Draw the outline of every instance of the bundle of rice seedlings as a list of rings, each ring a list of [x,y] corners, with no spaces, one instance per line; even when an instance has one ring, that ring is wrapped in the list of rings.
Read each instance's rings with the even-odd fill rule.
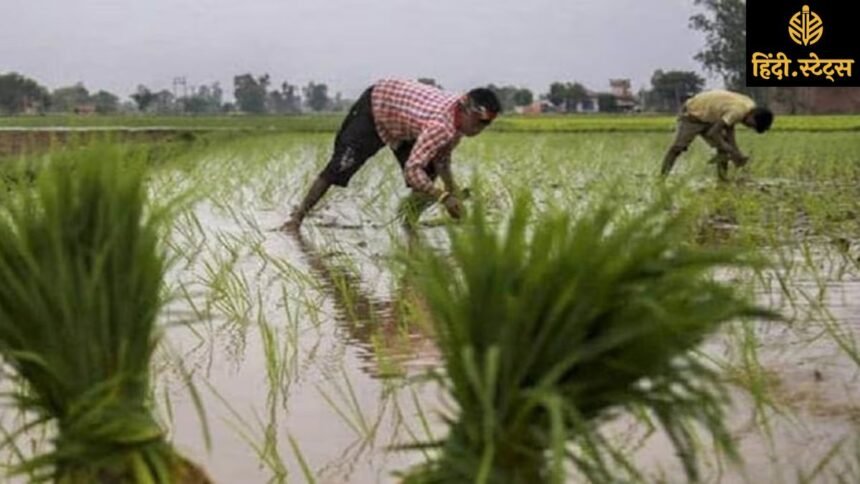
[[[54,437],[48,452],[28,458],[11,472],[27,474],[35,482],[82,483],[208,483],[205,473],[173,450],[147,404],[151,389],[150,360],[159,338],[155,320],[162,306],[162,285],[166,264],[159,242],[163,213],[152,210],[147,202],[142,155],[117,146],[102,145],[55,156],[31,186],[24,186],[6,200],[0,211],[0,355],[15,377],[16,390],[7,398],[31,420],[9,437],[8,444],[35,427],[46,424]]]
[[[457,406],[446,418],[450,431],[444,441],[415,444],[437,449],[433,460],[407,473],[405,483],[523,483],[562,482],[571,470],[595,482],[616,482],[642,479],[642,475],[600,426],[625,410],[654,417],[669,436],[690,480],[697,480],[701,449],[696,449],[695,429],[707,431],[722,454],[738,460],[723,418],[727,394],[715,369],[693,355],[693,350],[722,323],[738,318],[775,316],[747,301],[729,285],[713,279],[715,268],[758,264],[738,254],[697,248],[683,242],[684,223],[657,207],[637,215],[624,216],[609,204],[574,221],[568,214],[558,212],[534,218],[524,197],[516,205],[503,233],[485,219],[481,206],[466,226],[449,231],[450,255],[431,250],[412,251],[407,259],[417,289],[427,301],[444,360],[444,374],[438,377]]]

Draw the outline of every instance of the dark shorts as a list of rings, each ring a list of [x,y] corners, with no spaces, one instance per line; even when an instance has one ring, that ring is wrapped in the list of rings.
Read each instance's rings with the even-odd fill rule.
[[[672,148],[678,152],[686,151],[689,146],[697,136],[701,136],[709,145],[721,152],[720,143],[707,134],[712,127],[712,123],[702,121],[688,114],[685,108],[681,113],[678,118],[676,133],[675,138],[672,144]]]
[[[373,156],[385,145],[377,133],[371,103],[372,87],[364,91],[351,108],[343,122],[335,138],[333,155],[320,176],[332,184],[346,187],[354,174]],[[401,142],[392,149],[402,169],[409,158],[415,140]],[[431,179],[436,179],[435,165],[431,162],[425,170]]]

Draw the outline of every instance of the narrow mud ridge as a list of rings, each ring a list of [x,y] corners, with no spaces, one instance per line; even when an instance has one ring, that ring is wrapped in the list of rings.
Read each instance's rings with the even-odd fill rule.
[[[170,141],[190,141],[208,130],[192,129],[150,128],[139,129],[127,128],[94,128],[92,129],[0,129],[0,157],[26,154],[41,153],[74,143],[86,143],[96,140],[102,140],[107,139],[119,141],[147,142]]]

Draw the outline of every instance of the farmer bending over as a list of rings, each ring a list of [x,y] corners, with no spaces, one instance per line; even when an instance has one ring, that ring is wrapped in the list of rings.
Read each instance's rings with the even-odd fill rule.
[[[754,129],[761,134],[769,129],[773,120],[773,113],[765,107],[757,107],[754,101],[745,95],[724,90],[712,90],[695,95],[685,102],[678,120],[676,138],[663,159],[661,175],[665,176],[669,174],[678,156],[687,149],[691,142],[699,135],[709,144],[717,150],[716,154],[708,163],[716,163],[719,180],[726,181],[729,159],[738,167],[744,166],[748,161],[748,156],[744,155],[737,146],[735,137],[734,126],[739,123]]]
[[[499,100],[493,92],[485,88],[476,88],[463,95],[447,93],[435,87],[412,81],[396,80],[383,80],[374,84],[363,93],[351,108],[334,140],[334,152],[328,164],[318,176],[302,202],[292,213],[290,219],[281,226],[282,230],[294,231],[299,228],[304,218],[332,185],[346,187],[351,177],[363,166],[366,161],[386,145],[390,147],[402,168],[406,183],[413,191],[401,207],[407,212],[407,225],[415,222],[422,211],[435,202],[443,204],[449,214],[456,219],[462,216],[461,194],[453,179],[450,167],[451,153],[463,135],[471,137],[481,133],[501,111]],[[434,186],[437,175],[443,180],[444,189]]]

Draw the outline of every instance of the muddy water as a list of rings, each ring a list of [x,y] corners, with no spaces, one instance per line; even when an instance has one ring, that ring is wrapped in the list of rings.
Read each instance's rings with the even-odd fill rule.
[[[346,483],[398,482],[391,472],[405,469],[423,458],[419,453],[388,452],[389,446],[426,439],[415,401],[431,420],[432,432],[438,437],[445,433],[434,414],[443,404],[434,384],[407,383],[404,377],[417,375],[438,364],[438,355],[427,333],[401,325],[388,258],[394,228],[363,220],[346,201],[335,199],[307,222],[300,238],[265,230],[281,224],[286,212],[275,209],[253,211],[253,230],[204,203],[197,211],[208,240],[233,236],[235,254],[225,259],[208,254],[172,275],[193,293],[211,290],[211,277],[206,276],[205,258],[229,263],[232,272],[243,276],[246,284],[232,303],[209,299],[211,317],[191,330],[173,329],[168,339],[194,377],[202,395],[212,432],[212,450],[206,453],[195,410],[174,369],[163,371],[161,381],[169,397],[176,443],[207,468],[218,482],[265,482],[278,476],[278,465],[282,465],[290,482],[304,481],[291,437],[319,482]],[[746,391],[734,390],[731,427],[746,465],[743,469],[724,468],[713,459],[704,473],[708,482],[796,482],[798,472],[813,469],[841,440],[855,437],[860,419],[858,368],[826,332],[833,322],[850,337],[857,337],[860,324],[860,278],[855,268],[839,274],[820,273],[814,278],[797,270],[790,275],[792,304],[776,283],[760,284],[758,300],[795,318],[784,323],[754,323],[758,364],[764,369],[772,406],[758,407]],[[662,433],[646,434],[643,424],[622,419],[606,427],[624,442],[637,442],[629,451],[639,465],[670,482],[683,481],[683,473]],[[743,358],[736,326],[707,345],[710,355],[736,362]],[[272,378],[263,347],[260,324],[273,328],[284,373]],[[260,254],[291,266],[284,272]],[[439,237],[439,229],[424,229],[428,237]],[[821,286],[827,288],[820,302],[814,298]],[[181,303],[174,306],[179,315],[189,304]],[[834,320],[826,320],[821,308],[827,308]],[[206,297],[195,302],[204,308]]]
[[[193,211],[199,225],[188,223],[172,237],[175,249],[183,253],[169,275],[169,286],[179,297],[170,305],[164,323],[198,320],[193,326],[170,326],[156,364],[158,409],[179,448],[204,467],[218,483],[303,482],[302,460],[320,483],[398,483],[393,474],[423,460],[420,452],[391,452],[391,446],[442,437],[445,431],[435,413],[450,406],[434,384],[408,380],[438,366],[438,354],[425,330],[401,325],[397,278],[390,265],[395,241],[404,239],[396,223],[391,222],[397,195],[405,192],[390,171],[371,167],[351,190],[335,192],[306,224],[301,239],[268,230],[281,224],[290,209],[286,193],[302,193],[304,180],[280,183],[271,199],[264,198],[266,179],[281,176],[273,165],[250,177],[249,185],[225,199],[200,202]],[[756,364],[762,367],[770,401],[762,408],[741,386],[735,389],[730,427],[747,465],[742,469],[727,468],[711,458],[704,472],[705,482],[797,482],[798,473],[813,469],[841,440],[856,437],[859,424],[857,364],[846,356],[826,330],[835,326],[856,339],[860,324],[860,269],[853,265],[837,271],[842,257],[836,248],[824,245],[812,257],[826,267],[812,271],[801,264],[785,275],[790,290],[785,294],[773,274],[756,287],[758,300],[791,316],[785,323],[753,323],[748,331],[756,337]],[[664,435],[628,417],[606,426],[638,465],[667,482],[683,482],[683,473]],[[736,376],[744,354],[739,323],[708,343],[704,351],[735,366],[727,374]],[[211,434],[211,449],[207,450],[196,409],[178,367],[190,373],[202,399]],[[299,164],[318,157],[320,150],[313,146],[294,150]],[[437,242],[443,237],[440,228],[423,228],[422,235]],[[859,247],[850,246],[850,257],[860,257]],[[844,454],[849,455],[854,442],[846,441]],[[832,482],[830,476],[819,476],[815,482]],[[827,307],[833,320],[820,310]]]
[[[390,452],[389,447],[445,435],[435,412],[449,407],[434,384],[407,380],[438,365],[438,354],[425,330],[402,326],[396,276],[390,267],[394,241],[404,240],[396,223],[391,223],[398,196],[406,193],[401,181],[383,159],[360,173],[355,186],[331,193],[297,238],[268,230],[282,224],[292,202],[307,187],[307,180],[294,174],[312,175],[327,151],[328,135],[286,150],[288,158],[262,167],[242,166],[232,175],[247,180],[225,199],[214,198],[197,205],[193,212],[200,225],[184,224],[189,235],[174,234],[173,243],[184,253],[169,275],[169,285],[179,297],[170,306],[164,323],[200,320],[189,327],[170,327],[156,364],[158,409],[179,448],[205,467],[219,483],[303,482],[302,459],[320,483],[383,483],[399,481],[391,475],[423,460],[420,452]],[[819,306],[826,307],[847,335],[857,337],[860,309],[860,269],[810,271],[801,267],[786,276],[791,290],[785,295],[773,278],[757,287],[759,300],[792,316],[787,323],[753,323],[757,363],[763,368],[772,406],[760,407],[741,386],[735,390],[731,427],[747,465],[743,470],[723,469],[713,460],[705,471],[706,482],[797,482],[798,472],[813,469],[841,439],[857,435],[858,367],[834,342]],[[682,482],[683,474],[664,435],[628,418],[606,426],[640,466],[669,482]],[[733,325],[706,346],[707,354],[734,363],[733,376],[744,357],[740,325]],[[181,376],[180,363],[192,376],[204,405],[213,443],[207,451],[197,411]],[[823,247],[813,257],[831,268],[840,260],[833,247]],[[441,240],[440,228],[423,228],[424,237]],[[851,246],[851,257],[860,257],[859,247]],[[430,436],[424,427],[422,414],[429,420]],[[432,212],[425,219],[433,221],[440,215]],[[819,287],[827,287],[819,304]]]
[[[390,482],[392,471],[405,469],[420,460],[420,453],[386,452],[390,446],[429,438],[417,418],[416,400],[430,413],[438,396],[430,385],[406,384],[403,375],[416,375],[437,361],[436,351],[427,336],[406,330],[399,320],[397,302],[391,300],[390,277],[386,275],[384,253],[387,237],[375,229],[333,227],[331,215],[309,219],[302,238],[264,230],[243,241],[244,228],[205,205],[197,213],[209,237],[239,236],[239,253],[230,270],[246,277],[250,284],[239,291],[236,303],[212,302],[211,319],[191,329],[173,329],[168,337],[175,352],[193,374],[204,399],[213,442],[211,453],[206,453],[195,410],[174,369],[176,363],[166,362],[162,382],[169,396],[176,443],[207,468],[218,482],[266,482],[279,473],[264,464],[259,451],[288,469],[290,482],[302,482],[301,467],[288,439],[292,438],[319,482]],[[276,333],[278,358],[285,363],[282,376],[271,378],[259,328],[264,323]],[[175,271],[174,276],[193,293],[206,291],[204,261]],[[283,273],[245,248],[255,243],[268,257],[291,264],[293,273]],[[271,228],[281,224],[283,213],[261,212],[254,214],[260,227]],[[181,301],[171,307],[179,318],[188,313],[190,304]],[[371,247],[378,252],[343,253],[344,248],[363,249]],[[236,314],[223,315],[225,306],[240,307]],[[348,267],[345,262],[360,260],[360,267]],[[204,296],[195,301],[202,307],[206,305]]]
[[[845,476],[850,483],[857,478],[856,468],[860,425],[860,383],[857,364],[837,344],[827,328],[837,328],[847,340],[860,338],[860,280],[855,273],[853,279],[830,283],[821,307],[826,307],[833,319],[823,317],[820,306],[797,304],[798,312],[783,306],[783,314],[797,313],[797,318],[782,322],[756,323],[750,328],[756,339],[754,361],[751,354],[747,353],[748,364],[761,367],[766,399],[758,402],[743,386],[732,386],[729,424],[744,464],[741,468],[720,466],[716,461],[710,462],[706,482],[741,483],[789,483],[802,482],[798,476],[809,475],[838,445],[842,446],[822,475],[816,477],[812,482],[837,482],[833,471],[851,465],[856,471]],[[643,440],[637,452],[637,461],[674,482],[682,479],[682,470],[668,455],[669,442],[660,433]],[[735,325],[706,345],[706,354],[740,364],[746,351],[737,333],[742,330]],[[641,427],[628,420],[613,425],[628,435],[641,436]],[[759,295],[761,303],[773,302],[772,307],[780,308],[782,296],[768,291]],[[818,290],[818,285],[800,280],[792,289],[796,291]],[[738,366],[727,374],[738,377]]]
[[[303,481],[302,459],[320,483],[398,482],[392,474],[422,460],[420,452],[389,452],[391,446],[445,435],[435,412],[448,407],[435,384],[406,380],[438,365],[438,354],[425,330],[400,325],[397,279],[389,267],[394,241],[404,238],[391,219],[397,202],[391,194],[404,194],[404,188],[391,171],[377,166],[361,173],[358,185],[333,194],[304,227],[302,239],[266,230],[281,225],[289,209],[287,193],[300,195],[307,182],[292,175],[289,182],[278,183],[271,200],[264,199],[265,187],[250,186],[225,201],[200,203],[194,210],[200,229],[172,239],[186,253],[170,272],[169,285],[180,297],[170,305],[164,323],[200,320],[189,327],[170,327],[156,364],[158,409],[179,448],[204,466],[218,483]],[[739,386],[733,393],[731,428],[747,465],[743,470],[724,469],[712,461],[704,474],[707,482],[796,482],[800,472],[812,470],[840,441],[858,436],[858,367],[835,342],[831,329],[838,328],[845,337],[857,338],[860,327],[860,269],[855,265],[839,271],[842,254],[824,243],[812,257],[826,269],[802,268],[785,275],[790,289],[786,295],[773,277],[757,285],[758,300],[791,316],[786,323],[753,323],[757,363],[764,371],[770,402],[762,408]],[[663,435],[627,418],[606,426],[628,449],[634,462],[670,483],[683,481],[683,473]],[[314,174],[314,167],[307,160],[320,159],[327,136],[293,151],[294,160],[279,160],[252,177],[251,184],[266,184],[258,178],[278,178],[276,164]],[[733,325],[704,348],[708,355],[733,362],[733,376],[744,357],[740,325]],[[179,361],[194,381],[203,402],[212,438],[211,451],[206,448],[197,411],[181,376]],[[438,240],[442,235],[440,229],[423,228],[424,236]],[[860,258],[860,246],[848,246],[849,257]],[[430,436],[424,428],[422,414],[429,419]],[[831,476],[818,476],[815,482],[832,482]],[[853,442],[845,441],[845,454],[850,455]]]

